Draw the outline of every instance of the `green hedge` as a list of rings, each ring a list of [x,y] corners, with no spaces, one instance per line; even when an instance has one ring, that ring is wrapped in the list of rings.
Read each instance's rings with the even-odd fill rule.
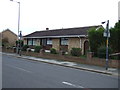
[[[58,54],[57,53],[56,49],[52,48],[50,49],[50,53],[54,54]]]
[[[106,48],[107,47],[103,46],[99,48],[98,47],[98,52],[97,53],[99,58],[106,58]],[[108,53],[111,54],[112,52],[112,50],[109,46],[108,51]]]
[[[82,49],[80,48],[72,48],[71,53],[72,56],[80,56],[81,54]]]
[[[35,46],[35,51],[33,51],[39,53],[42,48],[42,46]]]
[[[24,44],[23,40],[17,40],[16,43],[16,47],[19,43],[19,47],[21,43],[21,48],[22,46],[23,48]]]
[[[27,51],[27,47],[28,48],[30,47],[27,45],[23,45],[22,50],[23,51]]]

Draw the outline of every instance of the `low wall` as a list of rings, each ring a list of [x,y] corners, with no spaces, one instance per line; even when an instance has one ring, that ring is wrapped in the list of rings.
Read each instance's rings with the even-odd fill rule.
[[[92,65],[103,66],[104,67],[106,63],[106,60],[105,59],[95,58],[89,59],[91,60],[80,58],[81,57],[68,56],[56,54],[41,53],[27,52],[29,53],[25,52],[22,52],[22,54],[30,56],[40,57],[43,58],[54,59],[68,61],[75,62],[79,63]],[[116,68],[120,68],[120,64],[119,66],[120,60],[109,60],[109,67]]]
[[[22,52],[22,55],[32,56],[44,58],[50,59],[54,59],[68,61],[75,62],[79,63],[92,65],[103,66],[104,68],[106,61],[107,60],[98,58],[93,58],[93,57],[89,59],[88,58],[84,59],[79,57],[70,56],[55,54],[45,53],[41,53],[27,52]],[[120,68],[120,60],[113,60],[109,59],[109,67],[116,68]],[[13,53],[13,51],[9,50],[2,50],[5,52],[9,52]]]

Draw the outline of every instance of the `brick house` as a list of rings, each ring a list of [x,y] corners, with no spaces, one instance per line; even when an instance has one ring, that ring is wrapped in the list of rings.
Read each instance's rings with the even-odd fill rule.
[[[17,35],[15,33],[8,29],[7,29],[1,32],[2,41],[4,39],[6,39],[8,42],[8,46],[15,46],[16,45]]]
[[[24,39],[24,44],[26,44],[30,46],[32,49],[35,45],[39,45],[44,46],[42,47],[46,50],[50,50],[50,48],[55,48],[59,53],[60,51],[71,52],[69,51],[73,48],[81,48],[82,50],[82,54],[86,54],[86,52],[89,48],[89,44],[87,31],[91,29],[89,28],[98,28],[102,26],[99,25],[97,26],[93,26],[83,27],[73,28],[57,29],[53,30],[49,30],[49,28],[45,28],[47,29],[43,31],[37,31],[27,35],[23,37]]]

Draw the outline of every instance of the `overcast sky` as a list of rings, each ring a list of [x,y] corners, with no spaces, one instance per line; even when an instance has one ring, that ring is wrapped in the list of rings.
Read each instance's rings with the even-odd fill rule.
[[[120,1],[120,0],[14,0],[16,1],[20,1],[21,3],[21,9],[20,26],[20,30],[21,30],[23,35],[25,35],[31,33],[35,31],[45,30],[46,28],[53,29],[67,28],[78,27],[89,26],[96,25],[100,25],[102,21],[109,20],[110,20],[110,26],[113,27],[114,25],[118,20],[118,1]],[[7,28],[8,28],[17,34],[18,12],[18,5],[16,2],[12,2],[9,0],[0,0],[0,31],[4,30]]]

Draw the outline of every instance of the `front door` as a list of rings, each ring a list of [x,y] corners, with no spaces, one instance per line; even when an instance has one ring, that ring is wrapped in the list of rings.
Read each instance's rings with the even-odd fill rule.
[[[86,41],[84,43],[84,55],[86,55],[88,50],[89,50],[89,43],[90,42]]]

